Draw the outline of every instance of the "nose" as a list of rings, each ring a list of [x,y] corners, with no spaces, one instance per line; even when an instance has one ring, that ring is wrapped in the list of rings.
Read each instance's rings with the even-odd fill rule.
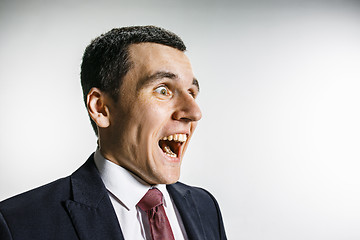
[[[198,121],[201,119],[202,115],[201,111],[198,105],[193,97],[189,94],[184,94],[184,96],[183,97],[179,97],[178,101],[176,103],[175,111],[173,114],[173,119],[181,121],[191,122]]]

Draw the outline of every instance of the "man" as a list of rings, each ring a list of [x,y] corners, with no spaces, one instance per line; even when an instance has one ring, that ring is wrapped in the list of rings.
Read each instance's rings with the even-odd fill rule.
[[[0,205],[0,239],[175,239],[226,239],[221,214],[216,200],[205,190],[188,186],[178,182],[182,158],[198,121],[201,117],[201,112],[195,100],[199,91],[199,84],[193,74],[190,63],[184,52],[186,48],[180,37],[166,30],[152,26],[142,26],[114,29],[92,41],[85,51],[82,64],[81,79],[86,106],[94,129],[98,137],[98,148],[94,154],[90,156],[86,163],[70,176],[4,201]]]

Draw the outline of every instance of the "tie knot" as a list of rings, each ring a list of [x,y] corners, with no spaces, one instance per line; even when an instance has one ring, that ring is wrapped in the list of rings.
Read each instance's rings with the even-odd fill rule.
[[[153,189],[149,189],[147,193],[144,196],[139,202],[137,205],[138,206],[144,211],[148,211],[152,209],[157,206],[161,205],[163,203],[162,198],[163,197],[161,191],[156,188],[151,188]]]

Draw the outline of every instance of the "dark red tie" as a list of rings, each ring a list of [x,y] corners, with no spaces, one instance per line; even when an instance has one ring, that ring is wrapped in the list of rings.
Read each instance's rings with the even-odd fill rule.
[[[171,227],[165,212],[163,204],[163,197],[161,192],[156,188],[154,188],[149,190],[139,202],[137,206],[147,213],[148,218],[152,237],[153,240],[175,240],[172,232]]]

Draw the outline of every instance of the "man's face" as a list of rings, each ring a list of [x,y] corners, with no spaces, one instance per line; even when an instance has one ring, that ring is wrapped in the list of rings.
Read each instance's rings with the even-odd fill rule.
[[[167,46],[153,43],[130,44],[129,50],[132,67],[124,77],[120,90],[118,102],[109,101],[108,106],[109,110],[110,126],[100,131],[100,148],[106,158],[126,168],[150,184],[170,184],[175,182],[179,179],[181,162],[186,148],[195,129],[197,122],[201,117],[201,112],[195,100],[199,90],[197,81],[194,77],[189,60],[183,52]]]

